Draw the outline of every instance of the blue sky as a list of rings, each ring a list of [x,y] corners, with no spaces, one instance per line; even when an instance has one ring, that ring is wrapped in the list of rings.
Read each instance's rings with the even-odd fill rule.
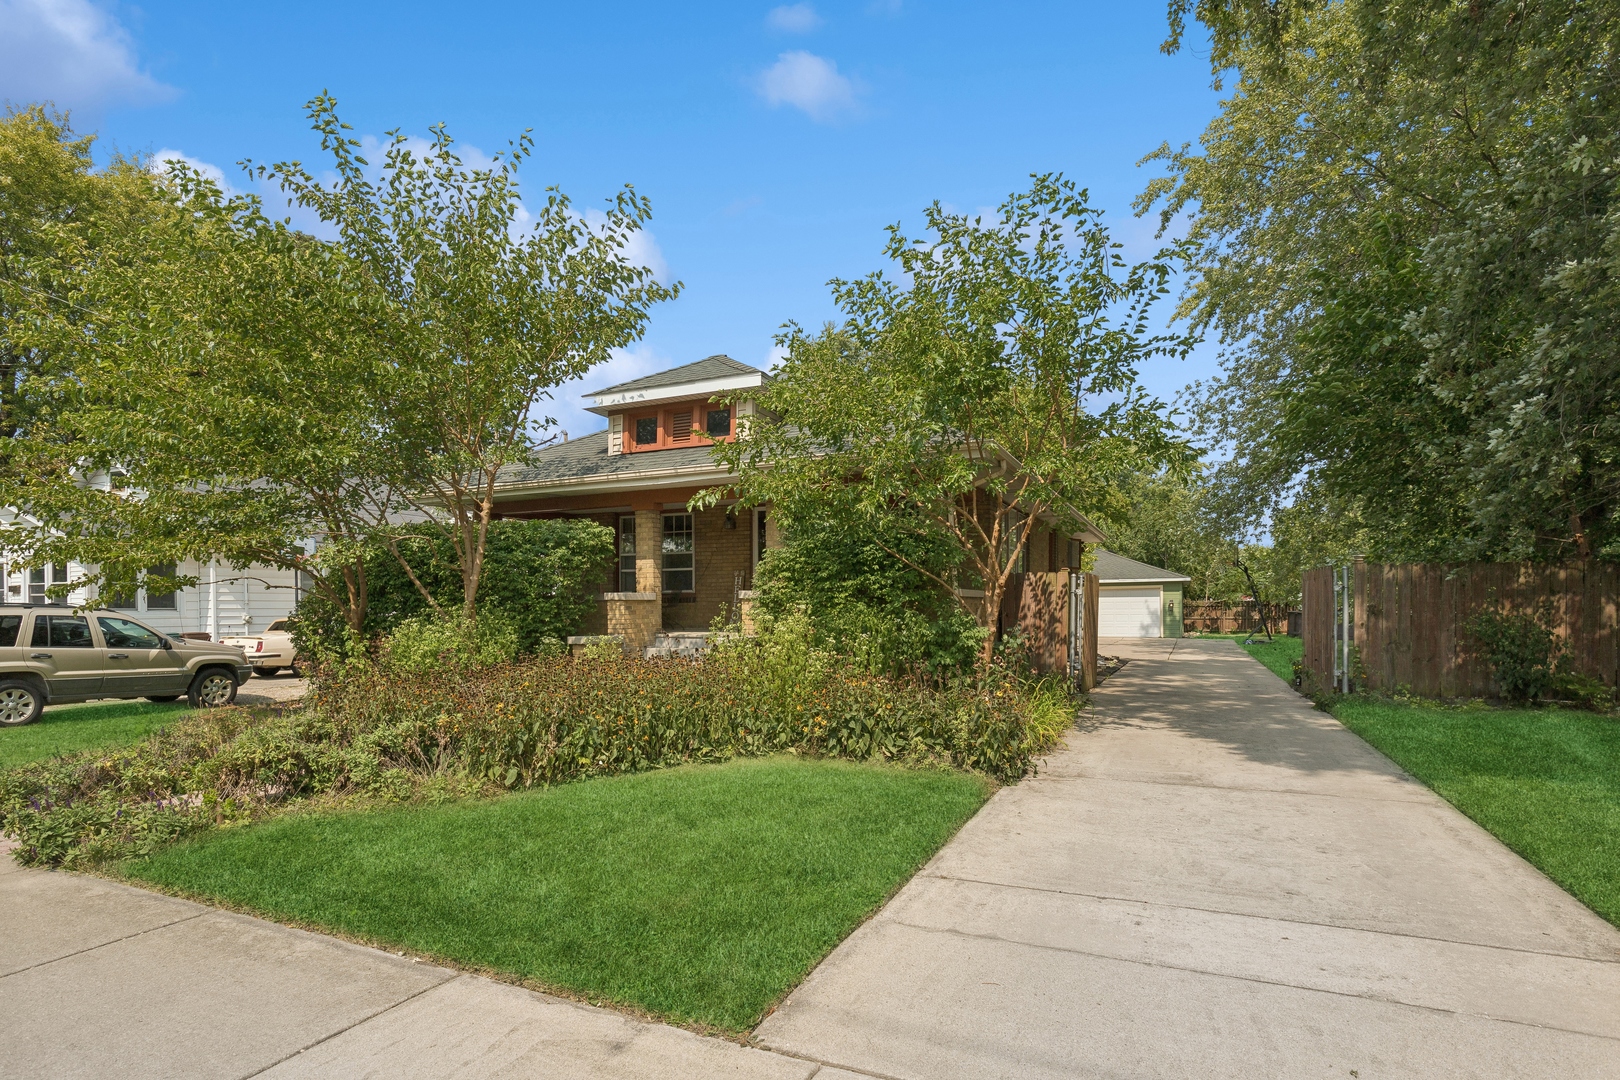
[[[935,199],[961,211],[992,207],[1034,172],[1061,171],[1088,188],[1133,257],[1152,251],[1154,222],[1133,218],[1129,203],[1152,175],[1134,163],[1161,142],[1195,140],[1218,106],[1200,48],[1163,57],[1164,3],[1016,3],[866,2],[671,4],[220,3],[0,0],[0,98],[16,103],[49,98],[121,151],[174,152],[221,169],[228,182],[247,188],[236,161],[320,158],[301,105],[321,89],[333,91],[357,133],[375,136],[396,126],[416,135],[443,120],[460,142],[490,153],[531,127],[538,147],[523,176],[529,191],[557,183],[583,208],[596,205],[627,181],[652,199],[654,214],[646,257],[687,291],[655,313],[644,341],[560,394],[554,413],[575,436],[602,424],[577,408],[578,392],[718,352],[764,367],[772,360],[772,336],[786,319],[813,326],[834,316],[825,281],[880,269],[884,226],[899,220],[918,229],[921,208]],[[1165,399],[1214,369],[1212,348],[1185,363],[1161,363],[1141,375]]]

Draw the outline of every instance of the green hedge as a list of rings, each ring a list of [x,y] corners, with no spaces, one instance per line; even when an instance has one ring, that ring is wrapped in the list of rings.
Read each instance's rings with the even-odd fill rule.
[[[512,520],[491,522],[479,591],[479,604],[500,609],[515,624],[522,653],[533,653],[548,640],[562,639],[578,631],[597,603],[596,598],[613,563],[615,544],[613,530],[586,519]],[[368,611],[364,634],[369,639],[391,633],[402,621],[431,612],[427,603],[392,555],[383,550],[367,557]],[[463,601],[460,568],[449,538],[430,526],[410,528],[400,547],[420,580],[443,608],[458,612]],[[308,652],[319,654],[343,651],[344,627],[334,607],[313,595],[299,607],[299,632]]]

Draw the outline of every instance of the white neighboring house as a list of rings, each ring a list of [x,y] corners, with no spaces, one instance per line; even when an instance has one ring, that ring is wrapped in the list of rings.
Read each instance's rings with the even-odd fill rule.
[[[176,566],[154,567],[149,571],[166,576],[197,577],[198,584],[167,594],[155,594],[140,588],[133,597],[103,597],[84,587],[71,591],[65,602],[72,605],[85,605],[130,611],[158,631],[174,634],[207,634],[210,640],[259,632],[275,620],[293,614],[301,592],[297,572],[257,565],[238,571],[222,564],[187,561]],[[31,569],[18,568],[7,552],[0,566],[0,594],[8,604],[47,604],[46,589],[52,585],[75,582],[97,571],[94,566],[72,562]],[[8,511],[0,515],[0,525],[18,516]]]
[[[1183,619],[1182,607],[1184,587],[1192,580],[1187,576],[1124,557],[1100,548],[1095,550],[1095,571],[1099,580],[1098,633],[1100,637],[1182,637]]]

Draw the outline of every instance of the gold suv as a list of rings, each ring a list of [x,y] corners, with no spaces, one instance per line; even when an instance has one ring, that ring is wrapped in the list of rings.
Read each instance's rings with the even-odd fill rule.
[[[185,694],[193,707],[215,707],[233,703],[238,686],[252,673],[239,649],[221,644],[176,638],[153,629],[117,610],[77,611],[69,607],[0,605],[0,726],[15,726],[36,721],[45,705],[109,698],[173,701]]]

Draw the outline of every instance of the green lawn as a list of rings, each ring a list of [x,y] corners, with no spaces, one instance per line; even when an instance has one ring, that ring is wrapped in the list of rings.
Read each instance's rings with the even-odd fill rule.
[[[86,749],[114,748],[131,744],[173,719],[174,714],[188,707],[183,703],[157,703],[142,701],[117,701],[113,702],[47,707],[40,720],[25,726],[0,728],[0,770],[32,761]]]
[[[136,880],[477,967],[485,967],[604,1000],[638,1006],[678,1021],[743,1031],[927,860],[982,805],[988,790],[968,774],[777,757],[681,768],[577,783],[482,802],[333,815],[294,815],[184,843],[125,869]]]
[[[1280,678],[1292,685],[1294,661],[1301,659],[1303,654],[1303,639],[1278,634],[1269,642],[1262,636],[1253,643],[1242,647]],[[1235,639],[1241,644],[1246,635],[1236,635]]]
[[[1620,925],[1620,718],[1560,708],[1510,709],[1477,704],[1457,706],[1358,695],[1338,700],[1330,710],[1342,723],[1441,795],[1609,921]],[[1282,676],[1279,646],[1249,646],[1249,651]]]

